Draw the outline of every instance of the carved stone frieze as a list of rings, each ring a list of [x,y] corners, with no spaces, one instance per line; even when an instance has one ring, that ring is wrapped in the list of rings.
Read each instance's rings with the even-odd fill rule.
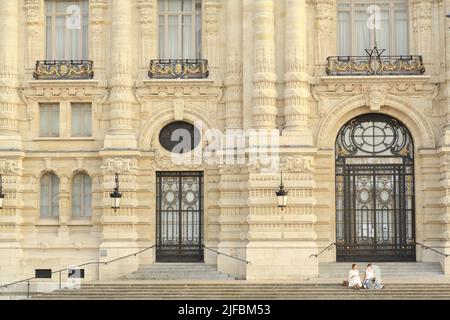
[[[113,174],[117,173],[122,174],[136,174],[138,170],[138,168],[137,159],[121,158],[106,158],[108,159],[104,159],[102,167],[101,167],[105,174]]]
[[[280,166],[283,171],[290,172],[313,172],[314,170],[314,159],[313,157],[301,156],[290,156],[286,157],[283,157],[281,161],[281,165]]]
[[[0,159],[0,174],[15,174],[19,173],[20,169],[20,165],[18,161],[16,160],[12,160]]]

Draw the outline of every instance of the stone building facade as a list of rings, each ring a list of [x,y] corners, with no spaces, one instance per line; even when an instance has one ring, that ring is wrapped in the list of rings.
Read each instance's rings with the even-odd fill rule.
[[[35,269],[56,269],[84,262],[112,259],[157,245],[163,222],[172,226],[179,220],[160,219],[165,173],[196,173],[197,197],[198,218],[191,220],[199,225],[191,231],[201,239],[201,260],[223,272],[251,280],[280,279],[298,279],[317,276],[319,263],[339,260],[339,248],[345,251],[346,242],[337,233],[337,193],[341,191],[337,177],[337,137],[348,122],[364,115],[383,115],[400,123],[404,134],[411,135],[413,150],[405,149],[413,159],[413,183],[406,187],[400,179],[391,195],[400,208],[388,208],[396,218],[408,212],[407,224],[412,231],[396,250],[407,244],[413,249],[413,261],[439,261],[446,274],[450,274],[449,260],[415,243],[420,243],[450,254],[450,33],[445,15],[450,11],[450,0],[407,1],[408,55],[403,70],[401,57],[394,58],[393,71],[378,74],[380,59],[367,60],[362,73],[358,74],[356,64],[326,58],[338,56],[338,7],[342,0],[205,0],[192,2],[201,13],[196,33],[202,60],[188,62],[180,60],[165,65],[161,59],[162,33],[160,7],[167,2],[154,0],[85,0],[88,53],[81,65],[73,61],[51,65],[48,50],[50,22],[46,0],[2,0],[0,4],[0,172],[6,197],[0,213],[0,281],[7,281],[33,276]],[[279,134],[279,169],[271,173],[262,172],[267,163],[264,159],[232,165],[220,163],[175,163],[159,139],[163,127],[176,122],[202,124],[201,132],[216,129],[223,133],[265,129]],[[139,265],[158,262],[158,248],[116,264],[95,266],[86,270],[86,279],[114,279],[137,269]],[[90,181],[89,210],[86,216],[74,216],[75,176],[83,173],[83,181]],[[87,116],[92,128],[87,136],[75,136],[73,104],[91,105]],[[51,117],[52,107],[43,113],[44,107],[58,105],[57,134],[41,135],[53,122],[42,123],[44,115]],[[288,205],[283,211],[278,208],[275,193],[279,186],[281,169],[285,187],[289,193]],[[122,196],[120,209],[112,210],[110,198],[117,172]],[[404,236],[404,225],[392,221],[378,226],[389,236],[392,225],[394,240]],[[362,219],[364,226],[355,237],[370,239],[376,236],[371,232],[372,224]],[[45,187],[57,197],[57,214],[42,214],[55,204],[53,198],[46,202]],[[254,146],[247,139],[243,154],[248,161]],[[248,265],[212,251],[216,250],[252,262]],[[360,197],[356,189],[345,188],[349,198]],[[316,259],[315,254],[336,241],[336,245]],[[409,205],[402,198],[407,192],[415,200]],[[342,209],[361,213],[352,203]],[[363,210],[373,210],[375,218],[382,208],[375,206]],[[206,149],[211,142],[203,138],[199,147]],[[170,196],[181,197],[181,188]],[[367,163],[396,163],[382,160]]]

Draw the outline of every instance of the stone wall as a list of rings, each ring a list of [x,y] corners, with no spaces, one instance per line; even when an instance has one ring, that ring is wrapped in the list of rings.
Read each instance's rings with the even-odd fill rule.
[[[412,132],[416,150],[416,239],[450,254],[449,155],[450,151],[449,100],[450,32],[444,16],[450,9],[450,0],[412,1],[410,12],[411,53],[423,55],[427,72],[424,76],[330,77],[325,75],[326,57],[336,54],[336,13],[335,0],[203,0],[203,54],[210,64],[210,78],[201,80],[149,80],[147,73],[150,59],[157,59],[157,0],[90,0],[90,59],[94,60],[95,76],[93,80],[59,81],[32,80],[35,61],[45,59],[44,0],[0,1],[0,172],[3,176],[6,199],[0,217],[0,281],[29,277],[37,267],[59,268],[91,260],[112,259],[155,244],[155,171],[200,170],[205,171],[205,245],[253,262],[247,266],[226,257],[206,252],[206,263],[217,265],[219,270],[249,279],[297,279],[318,275],[318,261],[310,257],[335,240],[334,167],[334,145],[337,132],[351,117],[370,112],[384,113],[400,119]],[[175,120],[201,121],[206,129],[232,130],[273,129],[280,131],[280,160],[290,197],[288,208],[282,212],[277,208],[274,193],[279,184],[279,174],[264,174],[260,165],[225,166],[217,165],[173,165],[169,154],[159,145],[158,133],[163,126]],[[73,219],[70,212],[71,180],[75,172],[85,171],[93,178],[93,215],[91,219]],[[39,178],[46,172],[55,172],[60,179],[60,218],[51,220],[39,218]],[[70,102],[93,102],[93,137],[85,139],[70,138],[67,114]],[[38,103],[61,102],[61,138],[45,139],[38,137],[39,120]],[[86,277],[108,279],[134,271],[139,264],[154,262],[154,250],[114,266],[95,267]],[[109,197],[115,171],[119,171],[124,198],[121,209],[115,213],[110,207]],[[417,248],[418,261],[440,261],[446,273],[450,273],[448,261]],[[321,261],[335,261],[334,250],[320,257]],[[440,38],[443,45],[431,45]]]

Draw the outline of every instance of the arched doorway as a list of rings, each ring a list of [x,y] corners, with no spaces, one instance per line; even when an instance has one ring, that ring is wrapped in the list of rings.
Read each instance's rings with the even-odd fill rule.
[[[350,120],[340,131],[336,141],[336,219],[337,261],[379,261],[415,261],[414,162],[414,149],[412,137],[408,129],[399,121],[388,116],[380,114],[366,114]]]
[[[200,171],[156,171],[156,262],[204,262],[203,234],[204,212],[203,196],[204,190],[204,172]],[[201,142],[201,133],[193,124],[183,121],[176,121],[166,125],[160,132],[159,141],[162,148],[173,154],[183,155],[190,154]]]

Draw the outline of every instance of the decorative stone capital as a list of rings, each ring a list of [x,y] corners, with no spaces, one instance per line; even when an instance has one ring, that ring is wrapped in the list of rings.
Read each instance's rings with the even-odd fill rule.
[[[25,0],[25,21],[28,25],[39,24],[41,19],[40,18],[41,4],[41,0]]]

